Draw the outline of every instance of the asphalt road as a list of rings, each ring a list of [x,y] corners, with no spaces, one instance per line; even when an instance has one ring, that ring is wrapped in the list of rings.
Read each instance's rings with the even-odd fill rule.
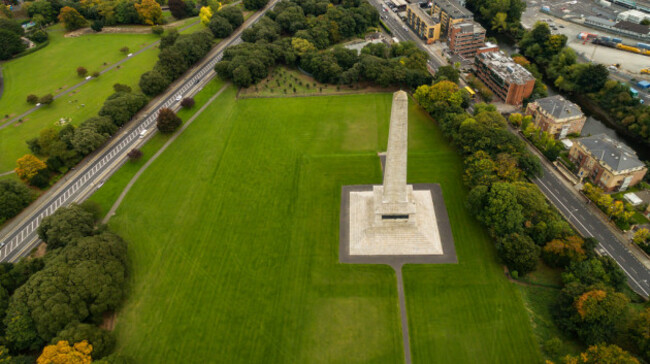
[[[629,250],[625,245],[626,243],[618,238],[596,212],[591,211],[591,207],[586,205],[585,201],[576,196],[560,179],[555,170],[547,164],[543,164],[545,176],[533,181],[551,202],[579,231],[583,236],[596,238],[599,242],[598,252],[611,257],[615,260],[627,275],[629,284],[632,289],[647,299],[650,294],[650,272]],[[430,55],[430,64],[436,69],[440,66],[446,64],[411,31],[404,28],[404,24],[392,10],[383,11],[384,3],[380,0],[370,0],[370,3],[378,9],[384,22],[400,41],[412,40]]]
[[[414,41],[417,46],[429,54],[429,64],[435,69],[443,65],[446,65],[446,61],[436,54],[429,48],[428,48],[420,38],[408,28],[404,22],[402,22],[398,15],[393,11],[381,0],[369,0],[369,3],[375,7],[379,11],[381,19],[388,27],[392,31],[392,36],[396,38],[400,41]],[[383,7],[388,10],[384,12]]]
[[[131,122],[126,130],[120,132],[113,137],[109,143],[90,160],[79,166],[77,171],[65,177],[65,181],[40,199],[18,217],[20,219],[6,227],[0,234],[0,262],[15,261],[21,257],[27,255],[39,242],[36,230],[43,218],[50,215],[60,207],[75,202],[84,197],[89,192],[101,187],[104,177],[123,162],[128,152],[143,140],[139,138],[140,132],[145,129],[155,131],[155,123],[158,112],[161,108],[177,106],[176,96],[180,94],[186,96],[190,93],[198,92],[203,86],[203,81],[214,76],[214,66],[223,56],[223,51],[227,46],[240,43],[242,31],[258,21],[278,0],[271,0],[264,10],[257,13],[245,22],[241,27],[209,53],[200,64],[196,66],[162,96],[158,98],[157,102],[140,120]]]
[[[626,273],[630,287],[645,298],[650,296],[650,272],[628,249],[623,241],[619,240],[597,213],[593,212],[585,200],[578,197],[566,186],[549,166],[544,163],[544,176],[533,181],[554,205],[583,236],[596,238],[600,243],[596,249],[600,254],[612,257]]]

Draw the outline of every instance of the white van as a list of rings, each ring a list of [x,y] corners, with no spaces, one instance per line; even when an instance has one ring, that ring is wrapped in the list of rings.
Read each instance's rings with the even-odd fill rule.
[[[148,130],[146,129],[144,129],[140,132],[139,137],[140,139],[144,138],[144,137],[147,133]]]

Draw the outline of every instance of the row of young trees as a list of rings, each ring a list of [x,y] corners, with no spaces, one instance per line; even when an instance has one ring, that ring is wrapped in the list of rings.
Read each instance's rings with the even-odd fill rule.
[[[399,43],[389,47],[382,43],[366,45],[359,56],[356,51],[338,47],[326,49],[344,39],[365,33],[369,27],[377,25],[378,19],[378,12],[365,1],[346,1],[331,7],[329,1],[315,0],[302,2],[294,1],[282,1],[255,25],[245,30],[242,35],[244,43],[230,47],[225,51],[223,60],[216,65],[215,69],[221,78],[230,80],[238,86],[246,87],[256,83],[267,76],[270,68],[278,64],[300,67],[307,72],[312,74],[316,80],[323,83],[344,84],[352,85],[362,81],[369,81],[383,86],[400,85],[414,87],[431,81],[431,77],[426,68],[426,54],[410,42]]]
[[[85,352],[95,360],[106,358],[103,362],[120,362],[121,358],[111,354],[116,343],[112,333],[99,327],[105,316],[118,309],[125,296],[125,283],[127,275],[127,254],[126,243],[118,236],[109,231],[103,226],[96,225],[99,218],[98,207],[91,204],[73,205],[63,207],[44,219],[38,229],[38,236],[47,243],[47,254],[42,258],[26,258],[15,264],[7,263],[0,264],[0,315],[2,323],[0,330],[0,361],[12,363],[33,363],[36,359],[32,356],[49,343],[54,344],[43,352],[42,358],[48,357],[58,350],[62,356],[67,352],[60,342],[65,341],[74,344],[86,341]]]
[[[414,97],[438,122],[442,130],[460,149],[465,161],[464,182],[470,189],[466,205],[486,227],[496,243],[497,254],[515,278],[534,270],[541,258],[547,265],[564,269],[562,280],[564,285],[553,311],[556,322],[564,331],[574,334],[586,344],[617,343],[646,357],[650,352],[650,336],[647,331],[650,315],[650,308],[637,315],[630,310],[628,297],[620,291],[625,288],[626,276],[611,257],[596,255],[594,249],[598,243],[594,238],[584,239],[577,235],[549,204],[536,186],[526,181],[524,177],[533,177],[541,173],[540,161],[526,150],[524,143],[507,129],[505,120],[492,105],[476,104],[472,115],[465,113],[467,93],[451,81],[444,80],[431,85],[423,85],[416,90]],[[620,348],[601,345],[590,349],[592,353],[581,356],[586,358],[599,352],[619,353]],[[624,345],[624,335],[633,336],[636,346]],[[635,359],[623,351],[620,357]],[[571,363],[578,359],[569,357],[564,362]],[[636,334],[645,330],[644,336]]]
[[[48,186],[51,178],[59,173],[63,173],[78,163],[81,159],[95,150],[100,146],[123,125],[128,121],[147,103],[148,99],[142,94],[132,93],[129,86],[117,84],[113,86],[116,92],[107,98],[96,117],[92,117],[82,123],[76,128],[69,123],[59,128],[52,127],[41,130],[40,135],[27,141],[27,145],[32,153],[24,156],[17,160],[17,167],[15,171],[22,180],[36,187],[43,188]]]

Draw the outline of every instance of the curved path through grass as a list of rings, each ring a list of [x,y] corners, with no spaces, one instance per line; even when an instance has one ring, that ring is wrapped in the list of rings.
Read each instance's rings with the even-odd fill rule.
[[[114,69],[119,67],[126,62],[136,56],[157,45],[161,41],[156,39],[156,41],[134,52],[129,56],[123,58],[117,62],[109,65],[98,73],[102,75]],[[0,129],[3,129],[9,126],[39,109],[40,106],[35,106],[21,114],[16,116],[0,125]],[[58,93],[54,97],[55,100],[64,96],[87,83],[92,81],[92,77],[91,79],[84,79],[78,83]],[[198,20],[180,29],[179,32],[198,24]],[[1,67],[0,70],[0,98],[2,95],[2,80]]]
[[[385,149],[391,100],[391,94],[275,99],[236,99],[234,88],[228,87],[140,176],[109,221],[109,226],[127,239],[132,262],[131,293],[116,322],[117,350],[140,362],[179,362],[284,363],[288,362],[403,363],[405,359],[395,271],[386,265],[338,264],[338,218],[342,185],[382,182],[377,152]],[[466,192],[462,184],[462,161],[428,116],[413,104],[409,109],[409,183],[439,182],[442,186],[456,244],[459,265],[404,265],[404,301],[408,312],[411,356],[414,363],[454,363],[480,361],[487,363],[523,363],[542,361],[518,288],[504,278],[490,238],[464,207]],[[107,211],[136,172],[133,165],[117,173],[93,196]],[[156,136],[152,141],[163,145],[165,140]],[[114,189],[113,177],[121,187]]]
[[[138,171],[129,182],[106,215],[102,222],[106,225],[110,218],[115,212],[128,192],[129,192],[131,188],[139,178],[156,159],[179,137],[187,127],[189,127],[194,120],[225,90],[228,85],[224,85],[221,89],[208,100],[177,132],[169,139],[167,141]]]

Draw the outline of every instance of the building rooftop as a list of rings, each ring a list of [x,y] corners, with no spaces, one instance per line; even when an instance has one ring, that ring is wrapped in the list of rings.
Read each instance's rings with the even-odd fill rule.
[[[608,166],[613,170],[618,172],[644,166],[646,165],[637,157],[635,152],[625,144],[616,141],[604,134],[601,134],[593,136],[580,138],[576,140],[580,142],[589,153],[600,161]]]
[[[649,32],[649,27],[645,25],[638,24],[626,21],[620,21],[613,26],[618,29],[625,30],[633,32],[640,34],[648,34]]]
[[[474,21],[465,21],[463,22],[454,24],[450,27],[455,28],[460,28],[460,33],[465,34],[470,33],[474,34],[479,33],[483,33],[486,31],[485,30],[481,25]]]
[[[594,24],[597,24],[606,27],[613,27],[616,23],[616,22],[598,17],[594,16],[589,16],[585,18],[585,22],[590,22]]]
[[[459,3],[453,0],[434,0],[434,4],[439,6],[443,10],[453,18],[472,18],[473,14],[469,10],[465,8]]]
[[[409,9],[418,17],[428,26],[433,26],[439,23],[441,21],[437,18],[432,16],[426,11],[422,9],[416,4],[408,4],[407,7]]]
[[[534,79],[534,76],[522,66],[516,63],[501,51],[493,51],[478,54],[477,56],[483,63],[487,64],[489,68],[503,79],[512,84],[524,84]]]
[[[557,119],[562,119],[574,117],[580,117],[584,116],[579,106],[572,102],[566,99],[559,95],[538,99],[535,101],[539,106],[540,108],[544,110],[554,118]]]

